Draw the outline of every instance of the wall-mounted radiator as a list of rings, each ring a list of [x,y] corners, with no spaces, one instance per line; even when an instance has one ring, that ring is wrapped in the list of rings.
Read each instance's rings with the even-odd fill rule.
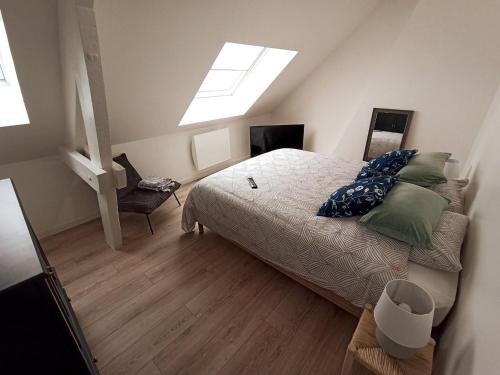
[[[203,170],[210,167],[229,160],[231,156],[230,149],[229,128],[224,128],[222,129],[195,135],[192,141],[192,154],[194,163],[197,170]]]

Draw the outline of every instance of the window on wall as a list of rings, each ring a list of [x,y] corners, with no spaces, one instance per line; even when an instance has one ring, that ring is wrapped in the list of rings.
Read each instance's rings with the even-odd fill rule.
[[[29,124],[29,120],[19,84],[15,67],[10,48],[4,23],[1,12],[0,13],[0,127],[18,125]]]
[[[222,48],[185,113],[179,125],[185,125],[236,116],[245,114],[248,110],[265,91],[295,56],[296,51],[233,43],[226,42]]]

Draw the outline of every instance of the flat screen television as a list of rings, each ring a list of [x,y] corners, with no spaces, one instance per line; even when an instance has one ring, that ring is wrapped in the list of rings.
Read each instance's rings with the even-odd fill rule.
[[[304,128],[304,124],[297,124],[295,125],[280,125],[258,126],[250,126],[250,133],[251,157],[253,157],[270,151],[282,148],[288,148],[303,149]]]

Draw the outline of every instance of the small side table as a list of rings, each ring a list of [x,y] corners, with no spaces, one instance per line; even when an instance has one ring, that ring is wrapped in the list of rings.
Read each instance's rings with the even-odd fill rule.
[[[392,357],[385,353],[376,340],[375,334],[376,324],[373,315],[373,309],[371,305],[366,305],[347,349],[342,370],[342,375],[374,374],[379,375],[431,375],[435,341],[431,338],[429,343],[425,347],[418,351],[416,355],[409,359],[403,360]]]

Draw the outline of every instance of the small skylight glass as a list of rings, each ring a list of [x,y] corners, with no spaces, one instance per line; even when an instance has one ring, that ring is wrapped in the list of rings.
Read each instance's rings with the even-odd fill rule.
[[[18,125],[29,124],[29,118],[24,103],[15,68],[7,37],[4,22],[0,11],[0,127]]]
[[[233,43],[226,42],[212,65],[194,98],[184,115],[179,125],[184,125],[242,115],[246,113],[249,109],[295,56],[296,51]]]

